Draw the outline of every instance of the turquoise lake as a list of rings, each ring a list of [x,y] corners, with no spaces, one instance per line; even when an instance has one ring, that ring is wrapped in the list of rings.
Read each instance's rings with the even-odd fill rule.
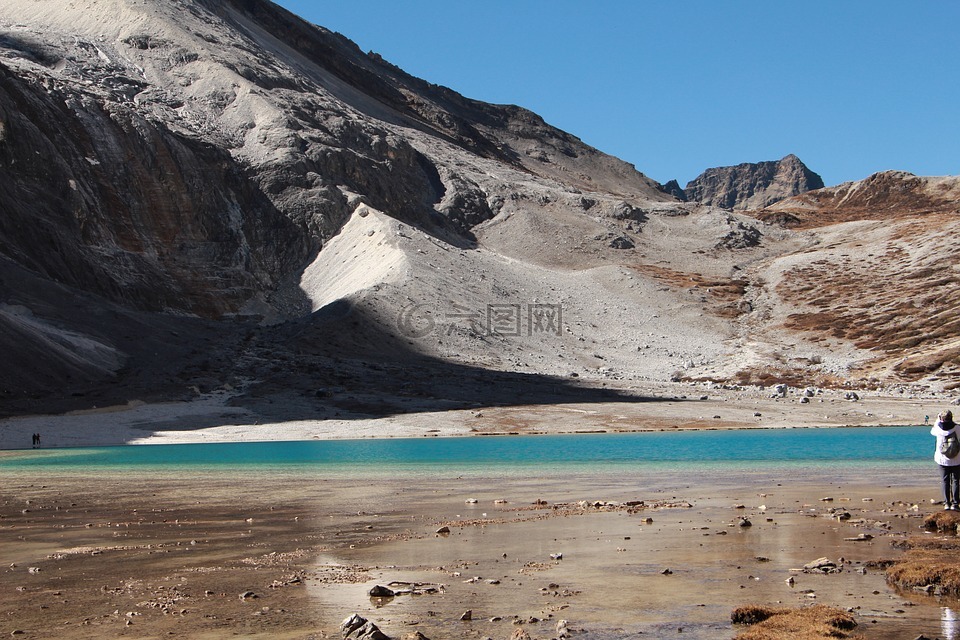
[[[874,469],[900,472],[931,467],[934,442],[927,427],[878,427],[874,428],[770,429],[553,435],[310,441],[291,441],[129,446],[16,451],[0,455],[0,471],[41,472],[90,472],[127,469],[192,472],[225,470],[293,470],[365,476],[412,471],[472,473],[488,472],[554,475],[574,471],[615,473],[625,469],[666,470],[698,468],[754,470],[777,468]]]

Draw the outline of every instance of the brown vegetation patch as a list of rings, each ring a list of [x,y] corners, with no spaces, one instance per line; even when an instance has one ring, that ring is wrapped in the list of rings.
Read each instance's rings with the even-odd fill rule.
[[[826,638],[852,638],[847,632],[855,628],[857,624],[853,616],[839,609],[823,605],[817,605],[796,609],[750,605],[735,609],[731,615],[732,622],[739,624],[750,624],[750,628],[737,634],[734,640],[780,640],[784,638],[795,640],[816,640]]]
[[[928,593],[934,595],[960,596],[960,540],[953,538],[911,538],[896,545],[907,550],[907,554],[886,569],[887,581],[901,589]],[[960,515],[952,512],[947,512],[941,515],[952,517],[948,518],[934,518],[940,514],[935,514],[925,520],[924,527],[956,531],[956,526],[960,519]]]
[[[848,252],[832,254],[786,272],[775,292],[799,311],[787,316],[783,326],[788,329],[849,342],[858,348],[875,352],[877,357],[868,367],[875,370],[887,369],[906,382],[931,376],[951,385],[960,380],[960,314],[954,313],[960,302],[960,275],[951,259],[938,259],[936,253],[944,243],[941,237],[926,237],[914,240],[923,244],[922,251],[908,252],[889,239],[886,246],[871,247],[870,254],[857,244],[851,245]],[[949,233],[949,228],[942,228],[939,233]]]
[[[765,222],[803,229],[815,228],[844,222],[860,220],[890,220],[916,216],[933,215],[957,211],[955,185],[942,184],[938,187],[930,185],[934,179],[895,172],[882,172],[871,176],[862,181],[811,191],[778,203],[769,209],[759,211],[754,215]]]

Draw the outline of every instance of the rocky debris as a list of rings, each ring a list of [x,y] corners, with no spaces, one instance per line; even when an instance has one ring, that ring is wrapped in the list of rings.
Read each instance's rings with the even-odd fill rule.
[[[629,237],[620,235],[616,237],[609,242],[609,246],[614,249],[631,249],[635,248],[635,244]]]
[[[778,161],[771,161],[756,163],[745,163],[735,166],[709,169],[687,184],[684,192],[688,201],[730,210],[759,210],[779,201],[824,186],[822,179],[810,170],[795,156],[791,154]]]

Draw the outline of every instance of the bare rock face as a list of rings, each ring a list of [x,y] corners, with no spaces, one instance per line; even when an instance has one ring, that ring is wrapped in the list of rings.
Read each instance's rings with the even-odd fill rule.
[[[806,167],[796,156],[791,154],[778,161],[770,161],[758,163],[746,163],[735,166],[709,169],[688,184],[684,190],[687,200],[730,210],[759,210],[783,199],[825,186],[822,179]]]

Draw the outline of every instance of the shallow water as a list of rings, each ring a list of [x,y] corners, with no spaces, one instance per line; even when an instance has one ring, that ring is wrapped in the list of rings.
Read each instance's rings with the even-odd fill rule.
[[[861,470],[909,469],[928,465],[933,442],[925,427],[879,427],[866,428],[735,430],[451,438],[380,439],[317,441],[287,441],[131,446],[8,452],[0,457],[0,471],[44,469],[70,471],[141,468],[191,471],[258,467],[306,473],[327,472],[340,476],[370,477],[438,473],[534,475],[636,471],[661,472],[689,470],[691,463],[704,470],[749,472],[778,469],[788,473],[790,469]]]

